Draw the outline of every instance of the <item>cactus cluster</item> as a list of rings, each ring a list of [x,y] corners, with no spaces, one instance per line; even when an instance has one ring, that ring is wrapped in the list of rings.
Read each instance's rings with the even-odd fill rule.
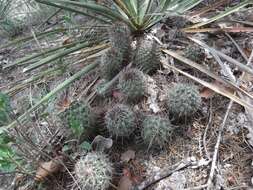
[[[128,100],[132,101],[140,99],[144,94],[145,90],[145,84],[144,75],[140,70],[134,69],[130,69],[124,72],[123,72],[119,79],[118,88],[123,94],[126,98]]]
[[[82,190],[105,190],[110,186],[110,182],[112,179],[112,171],[113,171],[111,162],[110,161],[103,153],[95,152],[91,153],[89,153],[85,156],[80,158],[75,165],[74,171],[77,179],[78,184]]]
[[[117,50],[118,49],[112,48],[109,50],[102,56],[101,61],[101,75],[104,79],[109,80],[110,80],[116,76],[121,70],[123,67],[123,56],[122,52]]]
[[[178,84],[171,88],[168,94],[168,102],[167,102],[169,110],[174,116],[179,117],[187,117],[195,113],[199,108],[201,104],[201,98],[198,90],[195,86],[187,84]]]
[[[73,102],[68,109],[63,112],[60,116],[61,118],[68,127],[72,129],[73,133],[78,136],[79,136],[84,132],[88,132],[91,127],[92,114],[89,105],[83,102]]]
[[[204,50],[199,47],[195,45],[191,46],[186,47],[186,49],[184,51],[184,56],[189,59],[195,62],[200,63],[204,60],[205,54]]]
[[[128,106],[121,104],[116,104],[112,109],[108,110],[106,114],[105,119],[106,126],[108,130],[111,134],[117,136],[115,137],[122,136],[120,137],[129,136],[135,129],[135,115],[133,111]]]
[[[173,128],[172,124],[171,124],[169,119],[154,115],[152,115],[147,117],[143,120],[142,127],[141,135],[143,140],[145,144],[147,144],[149,148],[152,146],[164,147],[170,138],[174,129]]]
[[[147,73],[149,74],[159,69],[160,63],[160,51],[157,43],[154,41],[143,40],[139,45],[137,48],[135,56],[134,55],[133,65],[141,70],[145,73]]]

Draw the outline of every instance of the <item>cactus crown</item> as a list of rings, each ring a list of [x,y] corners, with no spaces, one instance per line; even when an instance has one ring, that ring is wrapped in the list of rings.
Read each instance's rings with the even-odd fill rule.
[[[145,90],[145,86],[144,75],[140,70],[134,69],[130,69],[124,72],[123,72],[119,79],[118,87],[120,91],[124,94],[127,99],[128,100],[132,100],[130,101],[136,100],[140,98],[144,95]]]
[[[184,56],[189,59],[195,62],[199,63],[203,61],[205,56],[205,54],[204,50],[199,47],[195,45],[191,46],[188,46],[184,51]]]
[[[139,45],[137,48],[136,54],[135,54],[133,62],[133,65],[141,70],[145,73],[151,73],[155,71],[159,68],[160,58],[160,53],[159,48],[156,42],[154,41],[143,40]]]
[[[201,104],[201,98],[199,92],[195,86],[187,84],[178,84],[175,86],[169,91],[168,96],[168,104],[169,110],[174,116],[179,117],[185,117],[189,116],[193,114],[197,111]]]
[[[61,113],[60,118],[71,128],[73,132],[76,136],[80,136],[86,129],[87,131],[89,127],[90,129],[91,120],[92,116],[90,108],[86,103],[80,102],[75,102],[70,105],[70,106],[65,112]]]
[[[143,142],[149,146],[149,147],[154,146],[164,147],[170,138],[172,134],[173,130],[173,127],[168,119],[153,115],[147,117],[143,120],[142,127],[143,127],[141,133],[142,139],[145,141]]]
[[[109,50],[102,56],[101,61],[102,62],[101,67],[101,74],[104,79],[109,80],[110,80],[118,74],[123,67],[123,56],[122,52],[121,52],[116,49],[112,48]]]
[[[80,159],[75,165],[75,169],[74,169],[77,180],[78,183],[82,190],[105,190],[110,186],[110,182],[112,178],[112,165],[108,158],[104,154],[100,153],[94,153],[89,153],[85,156],[80,158]]]
[[[116,136],[128,136],[134,131],[135,127],[135,115],[134,113],[128,106],[120,104],[116,104],[112,109],[107,111],[105,118],[106,126],[110,133]]]

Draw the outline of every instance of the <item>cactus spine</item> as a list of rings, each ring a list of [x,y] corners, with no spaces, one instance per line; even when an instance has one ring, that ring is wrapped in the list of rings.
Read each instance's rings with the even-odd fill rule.
[[[118,137],[119,136],[123,137],[124,136],[129,136],[135,129],[135,115],[134,113],[128,106],[120,104],[117,104],[111,109],[107,111],[105,118],[106,126],[109,132],[114,135]]]
[[[159,116],[152,115],[145,118],[142,124],[142,129],[141,133],[142,139],[143,139],[145,144],[147,144],[150,149],[151,146],[155,146],[164,147],[170,138],[171,136],[173,131],[173,127],[168,119],[160,117],[161,116]]]
[[[185,117],[189,116],[193,114],[197,111],[201,104],[201,98],[198,90],[195,86],[187,84],[178,84],[171,89],[170,90],[168,94],[168,102],[167,102],[169,110],[174,116],[179,117]]]
[[[130,69],[124,72],[123,72],[119,79],[118,87],[120,91],[124,94],[127,99],[127,100],[134,101],[140,99],[144,94],[145,90],[145,86],[144,75],[140,70],[134,69]]]
[[[78,184],[81,188],[83,190],[105,190],[110,186],[110,182],[112,179],[112,165],[108,158],[103,153],[99,153],[93,152],[95,153],[89,153],[85,156],[80,158],[76,164],[75,165],[74,171],[77,179]]]
[[[145,73],[150,73],[154,72],[159,68],[160,64],[160,51],[158,46],[156,42],[154,41],[142,40],[137,48],[135,56],[134,55],[133,65],[141,70]]]

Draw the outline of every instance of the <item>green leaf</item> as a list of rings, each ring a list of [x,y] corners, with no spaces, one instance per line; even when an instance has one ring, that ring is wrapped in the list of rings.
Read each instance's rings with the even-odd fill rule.
[[[11,172],[15,171],[17,166],[12,162],[8,160],[1,160],[0,158],[0,171],[5,172]]]
[[[80,144],[80,148],[84,149],[82,150],[90,151],[92,148],[92,146],[89,142],[85,141],[84,142]]]
[[[69,126],[72,130],[75,136],[80,137],[81,134],[83,133],[84,129],[82,126],[81,122],[74,116],[71,118],[70,118],[69,122]]]

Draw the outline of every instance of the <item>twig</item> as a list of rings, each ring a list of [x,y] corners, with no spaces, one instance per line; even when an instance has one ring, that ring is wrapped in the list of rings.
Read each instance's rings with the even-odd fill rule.
[[[210,155],[207,149],[206,142],[207,132],[210,127],[212,123],[213,116],[212,107],[212,98],[210,101],[209,118],[208,123],[205,129],[203,137],[203,142],[204,150],[208,159],[210,159]]]
[[[163,170],[159,173],[154,175],[150,178],[146,180],[139,185],[134,187],[134,189],[139,190],[144,190],[151,186],[168,177],[173,174],[173,173],[184,169],[190,166],[192,166],[194,161],[191,159],[186,159],[176,164],[170,168],[167,168]]]
[[[214,176],[216,168],[216,164],[218,156],[219,148],[221,140],[222,134],[225,128],[226,122],[230,111],[233,104],[233,102],[232,100],[230,101],[225,114],[221,127],[220,127],[218,135],[216,144],[214,149],[214,153],[213,155],[211,167],[209,177],[207,183],[207,190],[211,190],[212,189],[213,181]]]
[[[202,190],[206,188],[207,186],[207,184],[203,184],[205,185],[201,185],[194,187],[192,187],[184,189],[185,190]]]
[[[248,58],[247,56],[240,47],[237,43],[232,37],[230,37],[232,36],[227,33],[224,34],[232,41],[232,42],[240,53],[246,62],[247,62]]]

